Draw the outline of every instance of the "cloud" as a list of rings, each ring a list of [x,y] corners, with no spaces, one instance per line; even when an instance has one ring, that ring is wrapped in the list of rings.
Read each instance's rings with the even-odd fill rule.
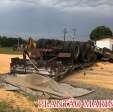
[[[41,0],[44,2],[40,2],[42,6],[44,5],[46,6],[53,7],[62,11],[67,11],[68,13],[68,11],[72,12],[79,11],[85,12],[89,11],[87,12],[97,13],[101,13],[106,14],[104,13],[108,14],[112,12],[113,10],[113,0],[54,0],[54,3],[53,0]]]
[[[23,4],[23,2],[25,6],[25,4],[28,5],[32,5],[39,6],[39,5],[48,7],[63,8],[61,9],[66,8],[70,9],[73,8],[71,9],[75,8],[76,10],[76,7],[82,7],[80,8],[85,7],[83,8],[89,7],[93,7],[108,6],[113,6],[113,0],[1,0],[0,3],[5,5],[6,4],[10,4],[8,5],[15,4]]]
[[[48,34],[52,33],[56,35],[59,34],[63,34],[63,28],[65,27],[69,29],[76,28],[79,36],[83,37],[87,37],[90,31],[95,27],[99,25],[105,25],[109,27],[110,26],[113,30],[113,22],[112,24],[113,18],[113,0],[0,0],[0,5],[1,3],[0,9],[0,13],[1,17],[0,22],[0,32],[25,32],[29,33],[30,32],[36,34],[38,33],[38,35],[41,34],[50,35]]]
[[[35,5],[39,5],[52,7],[61,8],[69,8],[67,9],[71,8],[69,9],[74,8],[76,9],[76,7],[80,8],[84,7],[82,8],[91,7],[98,7],[102,6],[100,7],[105,6],[113,6],[113,0],[108,0],[110,1],[106,0],[38,0],[40,1],[34,0],[22,0],[29,3],[34,3]]]
[[[20,7],[18,8],[23,7],[29,7],[37,9],[40,7],[49,8],[56,8],[54,9],[67,12],[71,12],[72,13],[78,11],[82,12],[86,12],[99,13],[99,15],[102,14],[100,15],[107,13],[105,14],[110,15],[112,13],[113,9],[113,0],[0,0],[1,8],[7,7],[5,8],[9,9],[8,8],[12,9],[10,8]]]

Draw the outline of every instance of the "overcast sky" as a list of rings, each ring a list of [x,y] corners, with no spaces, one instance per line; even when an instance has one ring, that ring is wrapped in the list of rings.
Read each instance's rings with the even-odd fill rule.
[[[113,31],[113,0],[0,0],[0,33],[6,35],[17,35],[15,34],[27,36],[30,35],[37,36],[37,38],[45,37],[62,38],[63,38],[63,29],[67,27],[68,37],[66,38],[70,39],[71,38],[73,34],[72,29],[76,29],[76,39],[78,39],[83,40],[88,39],[90,31],[93,29],[97,26],[102,25],[104,25],[110,27]]]

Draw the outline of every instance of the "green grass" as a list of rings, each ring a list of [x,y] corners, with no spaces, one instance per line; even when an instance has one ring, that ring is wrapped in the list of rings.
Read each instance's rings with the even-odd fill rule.
[[[19,109],[20,108],[12,109],[14,108],[8,105],[8,104],[4,102],[0,102],[0,112],[26,112]]]
[[[28,100],[33,101],[31,102],[37,101],[37,96],[30,94],[26,94],[25,97],[27,97]]]
[[[22,52],[15,51],[14,52],[12,48],[4,47],[0,47],[0,54],[22,54]]]

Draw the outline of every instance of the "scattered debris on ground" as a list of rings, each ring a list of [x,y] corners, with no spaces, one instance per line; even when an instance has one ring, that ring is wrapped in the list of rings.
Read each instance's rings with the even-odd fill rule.
[[[63,83],[59,83],[50,78],[46,77],[36,74],[31,74],[21,75],[23,74],[19,75],[21,74],[14,76],[7,75],[9,76],[5,77],[4,82],[9,85],[7,86],[6,84],[7,90],[21,90],[30,94],[31,94],[35,95],[39,97],[39,92],[42,96],[44,94],[48,95],[49,98],[66,98],[79,97],[90,93],[94,91],[90,89],[89,89],[74,87],[69,84]]]
[[[89,94],[79,97],[78,98],[82,100],[83,99],[113,99],[113,80],[112,82],[113,76],[113,64],[108,62],[98,62],[93,66],[79,71],[79,70],[74,72],[67,77],[63,80],[61,82],[69,83],[70,85],[74,85],[74,87],[79,88],[85,88],[86,90],[90,90],[90,91],[94,90],[94,92],[92,92]],[[27,97],[17,92],[15,92],[15,90],[17,91],[17,88],[12,88],[12,86],[11,86],[7,88],[7,89],[9,88],[10,90],[13,89],[13,91],[6,91],[5,89],[1,88],[0,89],[0,101],[5,101],[10,105],[15,107],[20,107],[22,109],[35,110],[32,112],[37,112],[37,111],[36,107],[35,107],[33,102],[26,98]],[[113,110],[113,109],[100,109],[96,110],[88,109],[78,109],[74,110],[72,109],[69,111],[86,112],[112,112]],[[7,73],[9,69],[9,61],[8,61],[4,59],[7,62],[4,62],[4,68],[6,68],[7,69],[3,69],[3,73],[1,72],[3,74],[0,74],[2,76],[4,76],[4,73]],[[0,58],[0,62],[4,61],[3,60],[3,57],[7,57],[6,55],[2,55],[2,58]],[[2,69],[3,65],[0,65],[0,71],[2,71]],[[36,84],[40,84],[40,80],[38,80]],[[51,86],[55,91],[57,89],[52,87],[54,86]],[[47,83],[45,81],[45,88]],[[21,75],[20,77],[24,77],[24,74],[23,76]],[[46,95],[45,93],[46,97],[48,97],[47,93]],[[11,56],[9,55],[10,56],[9,58],[11,58]],[[52,84],[53,82],[49,83]],[[42,94],[41,92],[40,96]],[[57,110],[56,110],[56,111],[60,112]],[[32,76],[31,74],[30,76]],[[11,77],[13,77],[12,75]],[[15,75],[14,77],[16,77]],[[46,111],[48,111],[47,109]],[[28,110],[27,112],[29,112]]]

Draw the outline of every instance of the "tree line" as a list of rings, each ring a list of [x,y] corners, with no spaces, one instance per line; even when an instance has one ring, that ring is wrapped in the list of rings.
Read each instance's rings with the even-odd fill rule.
[[[91,40],[95,41],[98,40],[106,38],[113,38],[113,34],[112,30],[108,27],[104,26],[99,26],[95,28],[91,31],[91,32],[89,36]],[[22,37],[14,38],[14,37],[0,36],[0,47],[13,47],[18,45],[19,42],[19,45],[23,44],[24,46],[26,43],[26,39],[25,41]]]
[[[27,43],[26,42],[26,41],[20,37],[17,38],[4,36],[0,36],[0,47],[13,47],[17,45],[18,45],[19,42],[19,45]]]

